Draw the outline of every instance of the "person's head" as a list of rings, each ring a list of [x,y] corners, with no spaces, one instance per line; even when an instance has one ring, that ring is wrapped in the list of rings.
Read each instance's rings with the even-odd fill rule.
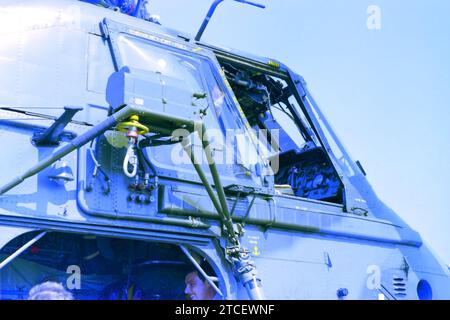
[[[184,293],[188,296],[190,300],[212,300],[216,293],[215,289],[211,285],[203,276],[198,270],[192,269],[186,274],[185,279],[185,283],[186,285]],[[210,276],[214,275],[214,271],[209,265],[208,263],[203,263],[201,267],[209,277]]]
[[[59,283],[48,281],[41,284],[36,285],[30,289],[29,294],[28,300],[73,300],[73,295],[68,291]]]

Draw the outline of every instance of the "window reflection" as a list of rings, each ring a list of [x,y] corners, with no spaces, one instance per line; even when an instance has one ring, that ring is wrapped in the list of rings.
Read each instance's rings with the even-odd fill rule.
[[[200,99],[193,98],[192,102],[203,109],[202,120],[210,131],[208,134],[214,159],[218,165],[232,166],[236,176],[252,180],[256,183],[260,184],[260,178],[252,173],[256,172],[255,165],[262,160],[255,145],[257,139],[252,136],[243,117],[231,100],[226,94],[224,81],[213,69],[212,63],[199,56],[190,55],[169,47],[163,47],[153,42],[126,34],[121,34],[117,40],[122,64],[134,68],[159,74],[165,91],[172,87],[165,81],[170,78],[172,85],[176,80],[179,86],[186,86],[194,96],[205,92],[207,97]],[[191,136],[194,147],[194,153],[199,153],[197,158],[202,158],[201,142],[195,133]],[[164,166],[166,152],[161,151],[156,154],[158,165]],[[177,171],[181,170],[179,163]],[[169,147],[159,147],[160,149]]]
[[[185,82],[192,93],[198,93],[204,91],[200,75],[200,62],[196,59],[153,45],[149,42],[141,39],[125,35],[121,35],[118,39],[119,48],[123,64],[135,68],[161,74],[165,76]]]

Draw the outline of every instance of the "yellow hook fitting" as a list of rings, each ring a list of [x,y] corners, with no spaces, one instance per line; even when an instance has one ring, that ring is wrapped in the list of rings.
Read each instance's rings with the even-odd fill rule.
[[[129,117],[128,121],[123,122],[119,123],[116,127],[116,130],[123,132],[129,132],[131,128],[135,127],[138,131],[139,135],[144,135],[148,133],[150,129],[139,122],[139,116],[135,115],[133,115]]]

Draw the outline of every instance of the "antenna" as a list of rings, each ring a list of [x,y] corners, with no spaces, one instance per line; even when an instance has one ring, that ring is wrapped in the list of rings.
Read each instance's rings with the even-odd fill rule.
[[[215,0],[211,6],[195,38],[195,41],[200,41],[201,38],[210,20],[218,5],[224,1],[225,0]],[[264,9],[265,9],[265,5],[260,4],[252,2],[245,0],[234,0],[234,1],[254,6]]]

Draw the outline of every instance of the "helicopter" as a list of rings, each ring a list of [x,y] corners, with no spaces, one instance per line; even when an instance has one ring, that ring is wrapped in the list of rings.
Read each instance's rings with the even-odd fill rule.
[[[379,199],[367,179],[362,165],[352,159],[311,94],[305,79],[280,61],[205,43],[200,39],[221,0],[214,1],[196,36],[165,27],[148,11],[148,2],[143,0],[72,0],[12,1],[2,3],[0,37],[0,138],[4,147],[0,186],[0,299],[26,299],[28,290],[37,283],[50,280],[64,283],[77,299],[184,299],[184,274],[194,267],[224,300],[351,299],[416,300],[450,298],[450,272],[413,229]],[[262,8],[260,4],[244,0],[233,1]],[[204,261],[210,265],[214,274],[205,271]]]

